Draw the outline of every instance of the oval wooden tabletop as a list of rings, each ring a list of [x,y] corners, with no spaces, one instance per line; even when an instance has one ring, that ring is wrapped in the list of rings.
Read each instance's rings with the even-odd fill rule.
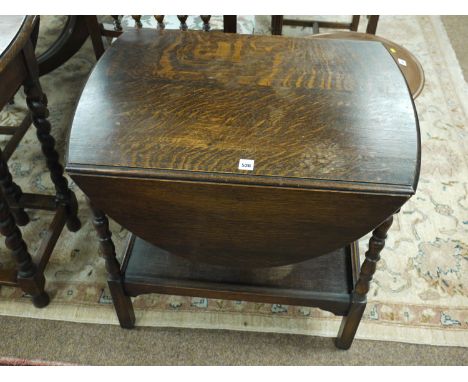
[[[312,188],[323,182],[336,189],[351,189],[358,187],[378,192],[385,186],[413,194],[419,171],[419,127],[413,101],[401,72],[382,44],[375,42],[288,38],[280,36],[255,36],[231,34],[142,29],[124,33],[106,52],[96,65],[84,89],[75,114],[70,136],[67,169],[72,172],[93,172],[179,179],[190,177],[217,182],[237,182],[257,184],[261,180],[273,185],[289,185]],[[253,160],[253,170],[239,169],[241,159]]]
[[[368,41],[379,41],[385,46],[401,70],[407,82],[414,99],[418,97],[424,86],[425,80],[424,71],[418,59],[409,51],[404,47],[382,37],[366,33],[354,32],[345,32],[341,31],[339,32],[327,33],[308,36],[308,38],[335,39],[344,39]]]
[[[19,51],[24,46],[32,31],[36,20],[36,16],[26,16],[22,15],[12,16],[8,16],[0,15],[0,70],[6,67],[12,58],[14,58]]]

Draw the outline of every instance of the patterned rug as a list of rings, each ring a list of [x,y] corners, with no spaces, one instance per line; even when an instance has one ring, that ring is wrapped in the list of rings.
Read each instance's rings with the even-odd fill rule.
[[[406,17],[382,16],[377,33],[406,47],[420,60],[425,72],[426,84],[416,103],[421,125],[422,141],[422,169],[418,192],[403,208],[392,227],[368,297],[369,302],[356,338],[440,345],[464,346],[468,345],[468,208],[467,89],[456,58],[439,17]],[[72,184],[80,203],[80,216],[84,227],[76,234],[63,231],[46,271],[46,288],[52,298],[51,304],[45,309],[35,309],[19,289],[0,287],[0,314],[6,315],[93,323],[118,324],[105,281],[104,261],[98,256],[97,240],[90,222],[90,214],[84,202],[83,194]],[[335,337],[341,319],[321,310],[301,307],[152,294],[134,299],[138,325],[209,328],[291,333]],[[44,89],[48,95],[54,134],[61,154],[65,151],[67,131],[80,90],[95,62],[90,41],[63,67],[41,78]],[[53,189],[32,128],[10,161],[10,169],[16,182],[26,191],[53,193]],[[32,222],[22,231],[32,253],[37,249],[38,241],[52,218],[47,212],[31,212]],[[64,19],[60,17],[43,17],[38,49],[42,50],[56,37]],[[238,27],[244,33],[269,33],[269,17],[241,16]],[[0,125],[18,123],[25,111],[24,97],[18,93],[14,103],[0,114]],[[111,221],[117,250],[121,253],[128,233]],[[284,34],[293,36],[310,35],[312,29],[284,27]],[[0,245],[0,267],[10,267],[11,261],[2,241]],[[150,16],[142,18],[145,26],[155,25]],[[190,18],[189,24],[201,27],[200,18]],[[221,18],[213,19],[212,28],[220,28]],[[168,27],[177,27],[178,20],[167,20]],[[361,254],[365,251],[367,237],[361,241]],[[125,19],[123,25],[131,25],[132,21]]]

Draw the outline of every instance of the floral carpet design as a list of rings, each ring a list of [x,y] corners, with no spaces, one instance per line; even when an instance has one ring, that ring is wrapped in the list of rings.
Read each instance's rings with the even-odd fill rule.
[[[443,345],[468,346],[468,171],[467,88],[453,51],[439,17],[382,16],[376,33],[403,46],[420,60],[425,72],[425,87],[416,102],[421,127],[422,157],[421,176],[417,193],[401,210],[392,227],[368,296],[368,306],[356,337],[360,338]],[[72,321],[118,324],[107,287],[103,260],[98,255],[98,243],[90,221],[90,214],[80,190],[71,182],[79,200],[82,229],[73,235],[64,229],[46,270],[46,288],[52,298],[51,304],[43,309],[35,309],[19,289],[0,287],[0,314]],[[134,300],[138,325],[191,327],[240,330],[270,331],[335,337],[341,319],[330,313],[311,308],[153,294],[139,297]],[[65,152],[67,133],[80,91],[95,61],[89,40],[70,61],[55,71],[41,78],[44,89],[48,96],[53,133],[62,159]],[[8,165],[14,179],[25,191],[52,193],[53,188],[32,126]],[[32,254],[37,249],[38,241],[53,216],[46,212],[31,212],[31,223],[21,230]],[[64,20],[60,17],[43,17],[37,50],[42,51],[57,35]],[[240,16],[237,29],[244,33],[269,34],[269,17]],[[0,125],[18,124],[26,110],[23,94],[15,96],[15,102],[0,113]],[[112,221],[111,226],[118,253],[122,253],[128,233]],[[311,28],[285,27],[283,33],[292,36],[304,36],[312,34]],[[2,240],[0,244],[0,269],[10,267],[12,262]],[[190,29],[201,29],[201,19],[194,17],[188,20]],[[166,17],[166,28],[178,28],[178,18]],[[212,17],[212,29],[222,29],[222,17]],[[152,16],[142,17],[144,27],[156,26]],[[121,22],[126,27],[134,27],[132,18],[126,18]],[[360,241],[361,253],[365,252],[368,236]],[[6,137],[0,137],[0,143],[5,142]]]

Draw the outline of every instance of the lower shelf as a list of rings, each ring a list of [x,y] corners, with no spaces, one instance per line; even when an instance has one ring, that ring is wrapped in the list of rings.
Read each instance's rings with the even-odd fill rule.
[[[133,296],[149,293],[156,293],[237,300],[305,306],[312,306],[330,311],[337,315],[347,315],[351,301],[351,295],[359,269],[359,256],[356,242],[327,254],[299,263],[286,266],[252,269],[238,269],[191,262],[184,258],[176,256],[137,237],[132,235],[129,242],[122,267],[124,287],[127,294]]]

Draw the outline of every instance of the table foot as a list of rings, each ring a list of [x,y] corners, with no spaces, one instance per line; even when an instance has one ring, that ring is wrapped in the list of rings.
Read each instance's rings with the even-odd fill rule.
[[[352,304],[350,310],[347,316],[343,317],[337,338],[335,340],[335,346],[340,349],[346,350],[349,349],[353,341],[359,325],[366,306],[366,302],[356,302]]]
[[[114,305],[120,324],[122,328],[133,328],[135,323],[135,317],[132,303],[130,298],[125,292],[123,285],[122,276],[119,263],[116,257],[115,246],[112,240],[112,234],[109,229],[109,223],[105,214],[93,205],[88,198],[88,203],[91,209],[93,216],[93,225],[99,238],[101,254],[105,261],[106,269],[108,273],[108,283]]]
[[[30,219],[28,215],[24,210],[25,209],[12,209],[12,213],[18,226],[26,226],[30,221]]]
[[[135,324],[135,316],[133,307],[131,299],[125,292],[121,280],[108,280],[109,287],[112,297],[116,313],[121,327],[126,329],[130,329],[134,328]]]
[[[37,308],[41,308],[45,307],[49,304],[50,300],[49,295],[44,291],[39,294],[35,296],[32,297],[32,301],[34,306]]]
[[[385,245],[385,240],[387,236],[387,232],[393,223],[393,215],[387,219],[373,231],[372,236],[369,241],[369,248],[365,254],[365,260],[362,266],[352,297],[352,303],[348,315],[344,317],[339,330],[338,336],[335,342],[336,346],[341,349],[349,349],[353,341],[366,306],[366,296],[369,290],[371,281],[376,270],[377,263],[380,259],[380,253]]]
[[[26,293],[32,296],[34,305],[38,307],[42,307],[48,305],[49,299],[44,290],[45,280],[43,273],[38,271],[36,264],[32,260],[31,256],[24,241],[6,200],[0,197],[0,232],[5,238],[5,246],[9,249],[16,264],[17,274],[17,281],[20,288]]]
[[[45,278],[43,274],[39,272],[35,266],[34,273],[27,277],[20,274],[18,276],[18,283],[21,289],[26,293],[31,296],[33,305],[37,308],[41,308],[45,307],[49,304],[50,300],[49,295],[45,292],[44,288],[45,284]]]

